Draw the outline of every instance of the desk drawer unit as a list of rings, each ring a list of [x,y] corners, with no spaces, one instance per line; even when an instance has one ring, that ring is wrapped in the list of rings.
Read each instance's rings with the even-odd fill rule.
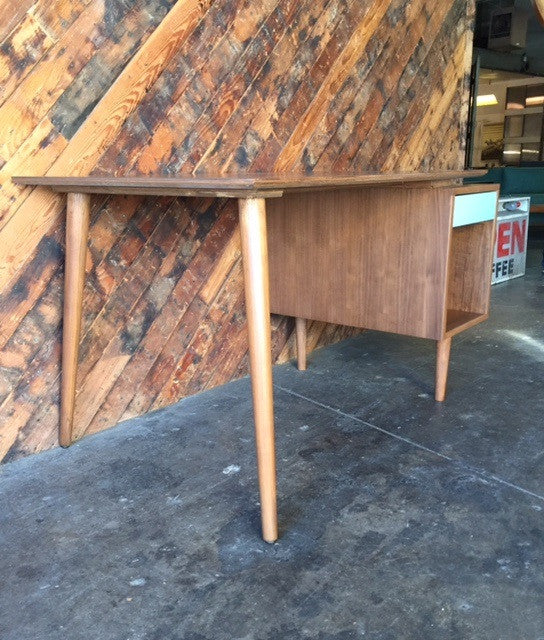
[[[453,227],[457,227],[474,224],[482,222],[494,220],[497,203],[497,197],[496,192],[492,191],[487,192],[473,193],[460,195],[456,195],[454,200]]]

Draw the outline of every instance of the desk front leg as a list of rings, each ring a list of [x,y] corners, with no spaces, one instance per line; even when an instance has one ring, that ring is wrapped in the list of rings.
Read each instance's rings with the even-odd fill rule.
[[[73,421],[75,402],[77,369],[82,311],[82,303],[85,274],[85,264],[90,211],[90,195],[78,193],[68,193],[67,198],[65,279],[64,299],[61,389],[61,405],[59,441],[61,446],[66,447],[72,443]]]
[[[256,441],[263,539],[268,542],[274,542],[278,536],[274,430],[270,314],[267,237],[266,230],[266,208],[265,199],[259,198],[238,199],[245,287],[251,376],[256,436]]]

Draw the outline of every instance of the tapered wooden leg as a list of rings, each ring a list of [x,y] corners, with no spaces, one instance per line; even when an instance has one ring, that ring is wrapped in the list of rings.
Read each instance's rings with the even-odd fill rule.
[[[266,230],[266,211],[265,200],[260,198],[239,199],[240,223],[247,313],[251,376],[253,396],[259,483],[261,504],[261,514],[263,537],[266,542],[273,542],[278,538],[274,429],[270,316],[269,293],[268,258]]]
[[[75,402],[77,368],[82,308],[82,302],[85,272],[85,265],[90,208],[90,198],[89,194],[69,193],[67,197],[66,246],[63,328],[61,402],[60,428],[59,441],[62,447],[68,447],[72,442],[73,419]]]
[[[297,365],[299,370],[302,371],[306,370],[307,366],[306,359],[306,319],[297,317],[296,319],[296,338],[297,360]]]
[[[437,342],[437,352],[436,375],[435,400],[440,402],[445,400],[448,372],[451,342],[451,337],[449,338],[445,338]]]

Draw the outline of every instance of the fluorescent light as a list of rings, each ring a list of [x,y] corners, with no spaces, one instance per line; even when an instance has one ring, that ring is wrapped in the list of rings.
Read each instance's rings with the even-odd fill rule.
[[[498,104],[497,97],[493,94],[489,94],[485,95],[478,95],[476,102],[477,106],[492,106]]]
[[[527,97],[526,100],[526,105],[529,106],[538,106],[544,104],[544,95],[540,95],[542,96],[537,96]]]

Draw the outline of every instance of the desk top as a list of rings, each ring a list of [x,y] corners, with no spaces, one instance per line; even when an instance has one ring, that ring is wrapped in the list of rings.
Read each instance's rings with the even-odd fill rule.
[[[484,175],[486,170],[449,171],[430,172],[378,173],[300,174],[290,173],[218,175],[182,175],[175,177],[126,177],[96,176],[80,177],[34,176],[14,177],[13,181],[19,185],[44,186],[59,192],[102,193],[146,195],[183,196],[204,196],[241,198],[260,197],[279,197],[287,192],[337,189],[351,187],[390,186],[411,183],[421,183],[426,186],[464,178]]]

